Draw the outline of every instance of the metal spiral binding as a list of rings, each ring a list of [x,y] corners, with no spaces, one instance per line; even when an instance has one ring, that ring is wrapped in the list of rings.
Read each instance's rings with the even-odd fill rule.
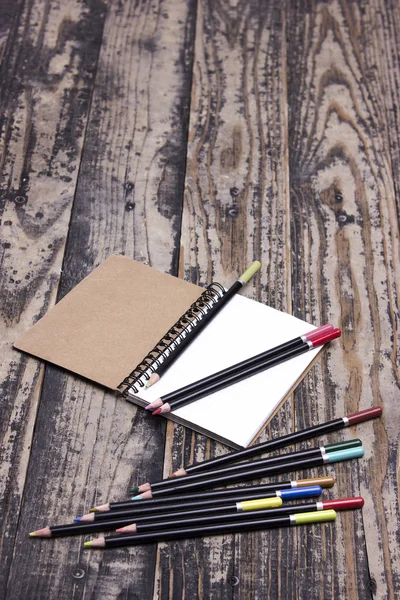
[[[217,282],[212,282],[201,295],[189,308],[184,314],[169,330],[146,356],[140,364],[119,384],[118,388],[125,397],[130,389],[135,393],[139,393],[139,388],[143,388],[146,382],[161,363],[165,357],[169,355],[190,332],[195,328],[197,324],[213,307],[225,293],[225,288]]]

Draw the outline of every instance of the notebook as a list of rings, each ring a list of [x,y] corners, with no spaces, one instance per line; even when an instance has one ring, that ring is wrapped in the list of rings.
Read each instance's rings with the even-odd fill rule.
[[[240,295],[233,297],[172,364],[158,383],[146,389],[145,383],[163,352],[172,351],[178,335],[186,328],[186,335],[195,328],[197,319],[214,305],[223,293],[223,285],[216,283],[205,289],[164,273],[126,257],[114,255],[106,260],[83,280],[15,343],[14,347],[57,365],[123,394],[126,399],[142,407],[161,396],[208,375],[312,330],[313,326],[292,316]],[[170,419],[235,448],[243,448],[250,444],[306,373],[321,349],[315,349],[180,408],[165,415]]]

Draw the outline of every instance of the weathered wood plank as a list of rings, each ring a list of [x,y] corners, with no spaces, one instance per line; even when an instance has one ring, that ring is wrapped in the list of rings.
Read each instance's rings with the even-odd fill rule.
[[[190,95],[193,31],[195,14],[193,2],[168,1],[113,3],[109,5],[76,196],[65,257],[59,297],[63,295],[95,266],[113,252],[125,254],[169,272],[177,272],[177,242],[179,236]],[[114,395],[49,366],[45,376],[18,533],[7,598],[107,598],[147,598],[152,596],[156,546],[108,553],[82,552],[82,538],[55,540],[42,544],[26,538],[27,532],[47,522],[67,521],[95,503],[125,497],[130,480],[154,479],[161,476],[165,424]]]
[[[6,15],[10,17],[8,34],[4,39],[0,77],[1,108],[0,115],[0,166],[1,267],[0,282],[1,344],[0,445],[1,449],[0,478],[0,597],[4,597],[13,548],[43,372],[37,361],[29,359],[12,350],[11,344],[54,303],[60,272],[81,154],[82,143],[101,38],[104,9],[102,3],[71,1],[67,3],[16,2],[14,17],[10,6]]]
[[[320,2],[288,7],[288,70],[291,198],[293,261],[293,304],[295,315],[304,316],[305,307],[322,320],[338,323],[344,331],[340,342],[332,347],[313,383],[316,394],[307,393],[307,384],[297,399],[299,425],[364,408],[376,403],[384,406],[383,420],[361,426],[357,431],[364,442],[367,455],[355,465],[341,465],[334,469],[338,480],[336,495],[345,495],[359,491],[366,501],[363,513],[340,515],[332,533],[332,544],[321,566],[320,584],[311,589],[305,580],[298,582],[297,594],[313,598],[345,597],[350,598],[394,598],[398,595],[399,549],[396,541],[399,527],[397,468],[398,420],[398,345],[394,339],[398,318],[399,242],[390,148],[384,108],[388,101],[385,94],[385,73],[378,74],[376,66],[389,60],[397,41],[380,23],[380,11],[388,10],[377,3]],[[305,562],[314,546],[309,539],[299,550],[299,559]],[[386,38],[385,47],[377,40]]]
[[[290,252],[287,244],[289,223],[286,217],[288,199],[286,153],[286,98],[284,73],[285,63],[281,14],[281,3],[204,1],[198,5],[187,172],[181,243],[181,273],[194,282],[205,284],[214,279],[228,285],[255,258],[263,262],[261,274],[245,288],[244,294],[283,309],[289,309],[290,269]],[[236,572],[241,559],[241,548],[232,535],[172,544],[161,548],[158,561],[159,579],[156,585],[154,598],[230,598],[237,588]],[[221,445],[172,425],[168,425],[166,472],[181,465],[226,451]],[[273,425],[282,431],[290,418],[284,409]],[[252,557],[255,566],[264,559],[258,546]]]
[[[132,549],[98,555],[82,554],[78,538],[40,544],[26,538],[27,531],[51,521],[67,519],[96,501],[123,496],[130,475],[134,481],[160,475],[164,427],[112,395],[49,367],[45,377],[37,362],[10,351],[10,343],[53,304],[62,262],[104,12],[101,6],[69,3],[19,3],[0,33],[1,133],[2,179],[0,185],[2,285],[2,366],[0,487],[2,498],[0,596],[14,600],[58,597],[145,598],[396,598],[399,584],[397,449],[398,348],[396,334],[399,280],[398,215],[398,79],[399,5],[390,1],[271,3],[202,1],[198,12],[186,194],[182,227],[180,274],[205,285],[214,278],[228,284],[250,260],[261,257],[266,268],[245,293],[288,311],[314,322],[330,320],[343,326],[342,343],[335,343],[264,433],[262,439],[379,402],[385,407],[385,419],[341,436],[360,435],[368,451],[360,464],[335,467],[338,484],[330,497],[362,493],[367,500],[363,514],[340,514],[334,527],[182,541],[142,551]],[[194,30],[194,3],[161,2],[111,3],[60,290],[59,298],[111,252],[122,252],[169,272],[177,271],[188,99]],[[225,451],[222,446],[170,423],[167,428],[164,474],[181,465]],[[41,385],[42,394],[18,535],[14,540]],[[287,134],[290,146],[290,198]],[[15,557],[6,591],[12,553]],[[289,125],[285,111],[289,96]]]
[[[1,68],[4,54],[5,54],[7,45],[18,27],[19,18],[19,14],[24,4],[24,0],[12,3],[7,0],[0,0],[0,13],[1,17],[0,24],[0,70]]]

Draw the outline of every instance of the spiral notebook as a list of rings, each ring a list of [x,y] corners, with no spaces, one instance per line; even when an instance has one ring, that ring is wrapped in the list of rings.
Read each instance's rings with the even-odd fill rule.
[[[197,323],[205,313],[213,308],[225,291],[222,285],[216,282],[205,289],[163,273],[126,257],[112,255],[84,279],[14,344],[16,348],[55,364],[121,393],[127,400],[142,406],[167,393],[313,329],[308,323],[239,295],[235,296],[181,354],[154,386],[146,389],[145,384],[149,375],[166,353],[174,351],[181,335],[192,335]],[[318,350],[312,350],[289,361],[219,391],[168,414],[168,418],[235,448],[241,448],[249,445],[302,378],[318,354]]]

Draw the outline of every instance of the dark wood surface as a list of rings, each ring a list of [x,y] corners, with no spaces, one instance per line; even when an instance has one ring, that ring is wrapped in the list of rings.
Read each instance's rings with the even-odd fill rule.
[[[399,512],[398,508],[399,354],[398,342],[400,145],[398,124],[400,5],[395,0],[319,1],[204,0],[100,1],[0,0],[0,248],[1,266],[0,507],[0,600],[145,599],[396,599],[400,593]],[[167,476],[174,468],[226,451],[223,446],[180,426],[154,419],[102,388],[13,350],[12,343],[99,263],[112,253],[122,254],[204,286],[213,279],[229,284],[252,259],[261,259],[263,267],[244,294],[317,324],[330,320],[342,328],[342,339],[330,347],[260,436],[261,440],[380,403],[385,410],[382,419],[336,434],[335,439],[359,435],[366,449],[364,459],[327,469],[338,481],[328,497],[363,495],[366,504],[362,512],[340,514],[334,525],[214,537],[98,553],[83,551],[80,537],[46,541],[28,539],[28,532],[48,524],[67,521],[96,503],[125,497],[129,483]]]

